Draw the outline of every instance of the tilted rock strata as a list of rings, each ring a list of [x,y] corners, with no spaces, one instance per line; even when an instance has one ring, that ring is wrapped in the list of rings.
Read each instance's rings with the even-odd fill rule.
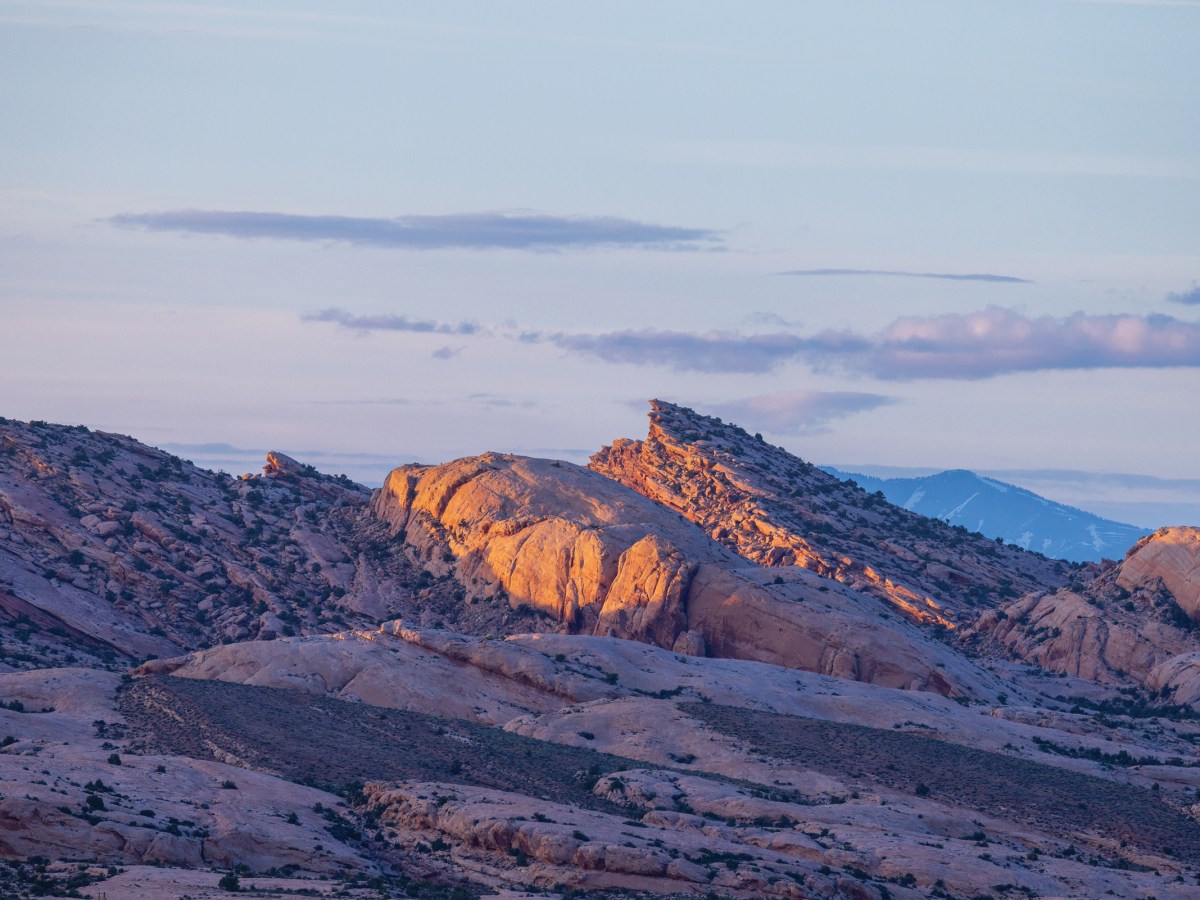
[[[997,650],[1048,669],[1108,684],[1134,684],[1156,691],[1169,687],[1174,703],[1195,703],[1200,697],[1200,668],[1194,663],[1200,653],[1200,528],[1166,528],[1135,544],[1124,561],[1102,571],[1087,584],[1055,592],[1024,597],[999,610],[984,614],[968,636],[984,650]]]
[[[917,621],[950,626],[972,618],[974,610],[1026,592],[1056,587],[1065,582],[1066,565],[903,510],[840,480],[736,427],[657,399],[651,402],[649,437],[642,441],[619,439],[593,456],[588,466],[699,524],[707,534],[749,559],[764,566],[800,566],[884,599]]]
[[[1129,592],[1151,590],[1161,586],[1192,621],[1200,625],[1200,527],[1171,527],[1161,529],[1140,541],[1129,550],[1115,581],[1119,587]]]
[[[487,453],[435,467],[405,466],[391,472],[371,508],[417,561],[436,573],[452,575],[463,588],[467,604],[503,600],[516,607],[531,607],[576,633],[604,635],[647,642],[683,653],[709,652],[716,655],[758,660],[892,686],[946,693],[978,694],[988,680],[969,663],[903,621],[888,618],[875,601],[800,569],[763,570],[753,567],[676,514],[607,478],[571,464]]]

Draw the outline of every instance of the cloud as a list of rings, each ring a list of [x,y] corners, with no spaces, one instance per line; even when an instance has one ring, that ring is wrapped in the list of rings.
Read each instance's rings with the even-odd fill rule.
[[[461,347],[456,347],[444,346],[432,352],[431,356],[436,359],[443,360],[450,360],[460,355],[465,348]]]
[[[161,212],[116,214],[107,220],[116,226],[150,230],[223,235],[242,239],[261,238],[306,241],[338,241],[354,245],[408,249],[472,249],[549,250],[623,247],[627,248],[673,250],[717,249],[722,245],[718,231],[652,224],[616,217],[564,217],[527,213],[488,212],[444,215],[409,215],[392,218],[369,218],[326,215],[297,215],[273,212],[178,210]]]
[[[630,330],[604,333],[561,333],[535,336],[535,340],[548,341],[570,352],[594,356],[609,362],[665,366],[679,371],[766,372],[787,361],[802,355],[809,343],[808,339],[788,333],[742,335],[728,332],[691,333],[674,331]]]
[[[744,322],[749,325],[791,328],[800,325],[798,321],[787,319],[775,313],[767,311],[756,311],[750,313],[743,318]]]
[[[483,392],[468,395],[467,400],[472,403],[481,405],[491,408],[519,408],[530,409],[537,408],[540,404],[530,399],[519,399],[512,396]]]
[[[792,276],[880,276],[936,279],[960,281],[976,281],[998,283],[1014,283],[1031,284],[1031,280],[1013,276],[984,273],[972,274],[937,273],[865,269],[846,269],[824,268],[807,270],[793,270],[781,272],[778,274]]]
[[[1196,0],[1065,0],[1065,2],[1090,5],[1123,5],[1146,6],[1164,6],[1182,8],[1200,9],[1200,2]]]
[[[887,380],[946,379],[974,380],[1021,372],[1123,368],[1200,367],[1200,322],[1188,322],[1164,314],[1122,314],[1092,315],[1080,312],[1064,317],[1030,316],[1005,307],[990,306],[978,312],[901,317],[874,334],[832,329],[809,336],[788,330],[746,333],[733,331],[694,332],[650,329],[601,332],[551,332],[482,325],[472,322],[439,322],[386,314],[358,316],[336,307],[303,317],[308,321],[328,322],[359,331],[373,330],[495,337],[526,344],[551,344],[569,353],[598,358],[606,362],[665,367],[679,372],[766,373],[789,363],[803,363],[818,371],[839,370]],[[444,347],[437,358],[446,358],[453,351]]]
[[[1031,319],[1016,311],[993,306],[977,313],[899,318],[871,340],[871,351],[850,360],[852,366],[884,379],[939,378],[975,379],[1022,371],[1110,368],[1154,368],[1178,366],[1200,366],[1200,323],[1185,322],[1166,315],[1089,315],[1081,312],[1062,318],[1043,316]],[[820,337],[817,343],[831,342],[825,358],[841,357],[845,339],[840,334]]]
[[[1168,293],[1166,299],[1170,302],[1188,305],[1200,305],[1200,286],[1194,281],[1189,289],[1183,292],[1173,293]]]
[[[473,335],[481,333],[481,327],[476,323],[466,321],[454,322],[443,322],[411,319],[406,316],[386,314],[359,316],[338,308],[329,308],[319,312],[302,316],[305,321],[334,323],[343,327],[360,331],[392,331],[463,335]]]
[[[761,169],[790,169],[801,170],[1013,174],[1025,176],[1116,177],[1200,179],[1200,161],[1193,157],[1160,158],[1115,156],[1092,153],[990,150],[958,147],[821,145],[763,141],[699,140],[695,141],[661,141],[647,145],[640,155],[646,160],[678,166],[685,165]]]
[[[716,404],[702,404],[703,411],[730,421],[736,421],[749,428],[760,429],[779,434],[810,435],[828,432],[827,424],[832,420],[867,411],[897,402],[896,398],[873,393],[849,392],[794,391],[755,396]]]
[[[839,368],[888,380],[937,379],[981,379],[1017,372],[1109,368],[1200,367],[1200,323],[1187,322],[1165,315],[1089,315],[1081,312],[1062,318],[1047,316],[1032,318],[1010,309],[992,306],[975,313],[899,318],[875,335],[831,330],[809,337],[787,332],[748,334],[724,332],[629,331],[543,335],[536,337],[572,352],[594,356],[607,361],[664,366],[680,371],[729,372],[765,372],[798,360],[818,369]]]

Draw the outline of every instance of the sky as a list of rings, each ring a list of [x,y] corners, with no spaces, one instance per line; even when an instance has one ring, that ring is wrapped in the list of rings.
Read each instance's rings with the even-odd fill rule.
[[[496,450],[580,460],[614,438],[643,436],[648,398],[664,398],[736,422],[809,460],[850,470],[966,468],[998,475],[1064,502],[1147,527],[1200,522],[1200,60],[1198,0],[846,0],[568,4],[556,2],[150,2],[146,0],[0,0],[0,416],[74,423],[131,435],[209,466],[248,472],[268,448],[377,484],[390,466]]]

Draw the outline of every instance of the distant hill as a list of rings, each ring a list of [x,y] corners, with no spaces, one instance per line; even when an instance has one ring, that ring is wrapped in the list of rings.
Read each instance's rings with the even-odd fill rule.
[[[880,478],[823,467],[828,472],[844,480],[852,480],[869,493],[880,491],[889,502],[914,512],[966,528],[1051,557],[1080,562],[1122,558],[1128,548],[1151,532],[1146,529],[1113,521],[1047,499],[1025,489],[964,470],[952,470],[920,477],[898,478]]]

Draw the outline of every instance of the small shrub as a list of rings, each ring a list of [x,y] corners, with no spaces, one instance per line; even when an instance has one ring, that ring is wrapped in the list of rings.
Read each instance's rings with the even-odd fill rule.
[[[228,892],[238,892],[241,890],[239,877],[233,873],[227,873],[218,881],[218,888]]]

